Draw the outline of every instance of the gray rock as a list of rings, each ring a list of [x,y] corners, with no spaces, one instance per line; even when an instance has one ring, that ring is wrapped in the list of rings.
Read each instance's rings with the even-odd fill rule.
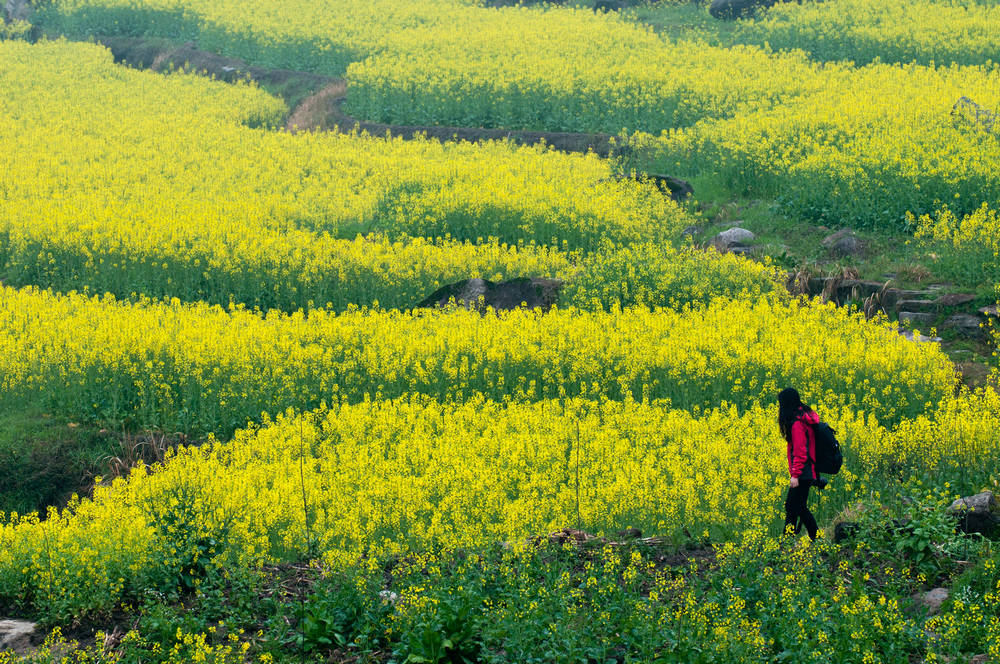
[[[700,226],[692,225],[687,227],[683,230],[681,234],[682,238],[690,237],[694,237],[701,234],[703,232]]]
[[[950,594],[947,588],[938,587],[923,593],[918,593],[914,596],[914,600],[930,614],[934,614],[938,612],[945,601],[949,598]]]
[[[692,186],[687,181],[673,176],[653,173],[637,176],[641,178],[644,177],[656,185],[660,191],[674,200],[679,202],[684,200],[693,195],[694,191]]]
[[[854,232],[848,229],[844,229],[825,237],[821,244],[831,255],[839,257],[856,256],[860,255],[864,253],[864,248],[863,244],[857,237]]]
[[[989,317],[996,317],[1000,316],[1000,308],[996,305],[988,305],[977,310],[982,314]]]
[[[931,337],[919,334],[920,333],[908,330],[900,330],[900,335],[908,340],[917,343],[939,343],[944,340],[940,337]]]
[[[521,278],[499,283],[478,278],[474,278],[441,288],[415,306],[422,308],[445,306],[453,299],[459,306],[482,310],[489,306],[496,310],[509,310],[522,307],[532,309],[539,308],[548,311],[556,302],[563,282],[557,279],[535,278]]]
[[[642,182],[648,182],[654,184],[661,192],[678,202],[684,201],[694,193],[693,187],[687,181],[673,176],[655,173],[633,172],[628,175],[620,175],[613,178],[608,178],[598,181],[603,182],[614,180],[620,181],[630,179]]]
[[[721,252],[743,250],[737,253],[745,253],[747,245],[754,240],[755,236],[751,231],[739,227],[735,227],[721,232],[715,237],[714,242],[717,249]]]
[[[36,624],[32,622],[17,620],[0,620],[0,651],[7,650],[22,653],[29,649],[32,645],[32,640],[36,632]]]
[[[904,311],[899,313],[899,320],[900,324],[907,323],[915,325],[922,324],[929,324],[933,322],[935,318],[935,314],[929,313]]]
[[[958,519],[958,528],[967,533],[978,533],[989,535],[1000,530],[1000,504],[992,491],[986,491],[975,495],[955,500],[948,509],[948,513]]]
[[[942,325],[942,328],[952,329],[965,336],[975,338],[980,338],[983,334],[982,321],[978,316],[967,314],[954,314],[946,319]]]

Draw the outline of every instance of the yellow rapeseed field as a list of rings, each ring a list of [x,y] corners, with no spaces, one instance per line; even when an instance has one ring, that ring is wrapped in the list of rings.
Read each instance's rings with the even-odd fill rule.
[[[368,595],[383,642],[346,643],[344,652],[373,652],[395,637],[398,661],[436,661],[407,656],[401,634],[440,637],[434,584],[451,559],[473,575],[483,555],[511,556],[491,580],[515,585],[521,574],[572,614],[588,592],[598,602],[626,586],[647,652],[670,655],[660,646],[670,634],[706,661],[765,661],[782,652],[828,662],[833,647],[851,661],[876,661],[872,644],[930,660],[939,636],[997,656],[994,587],[965,592],[928,623],[912,619],[895,596],[905,597],[977,545],[983,559],[996,553],[983,543],[956,537],[942,510],[895,495],[934,482],[937,500],[951,499],[952,481],[964,491],[998,484],[1000,398],[994,388],[959,389],[953,364],[939,345],[910,342],[886,319],[786,294],[781,269],[681,243],[696,208],[678,206],[649,183],[623,177],[627,162],[507,143],[452,143],[284,130],[286,104],[249,83],[226,84],[189,73],[144,73],[116,65],[106,48],[63,40],[0,41],[0,408],[111,436],[110,430],[196,442],[104,482],[46,514],[0,514],[0,606],[28,609],[52,623],[140,612],[144,639],[168,598],[220,604],[248,568],[309,560],[335,576],[369,573],[379,588]],[[34,4],[39,27],[72,35],[117,34],[197,41],[197,47],[247,59],[250,63],[347,76],[348,110],[368,120],[633,134],[630,155],[648,169],[702,178],[720,191],[768,199],[798,219],[875,228],[911,227],[961,286],[993,272],[999,249],[1000,145],[980,127],[954,122],[950,106],[962,95],[990,108],[1000,103],[1000,74],[988,60],[993,7],[942,2],[940,32],[924,35],[925,19],[846,0],[868,27],[834,21],[825,5],[790,5],[735,29],[736,37],[763,43],[769,33],[793,46],[813,36],[815,59],[838,60],[832,36],[869,65],[814,61],[804,52],[670,40],[617,14],[554,6],[489,9],[472,0],[50,0]],[[777,543],[787,473],[785,443],[777,430],[777,391],[793,384],[837,431],[848,461],[832,489],[811,498],[823,525],[837,515],[882,521],[912,509],[909,535],[903,527],[864,532],[854,548]],[[603,535],[634,526],[671,544],[712,542],[712,577],[643,559],[652,552],[576,551],[578,568],[541,580],[532,537],[571,525]],[[440,285],[475,276],[494,280],[535,275],[566,279],[559,306],[548,311],[410,307]],[[151,647],[166,661],[246,659],[263,642],[165,617],[173,633]],[[480,623],[499,618],[536,632],[559,632],[534,600],[494,607],[485,592],[473,599]],[[391,561],[421,577],[379,596]],[[300,637],[305,652],[304,615],[282,624],[276,644]],[[776,620],[759,606],[775,603],[802,619]],[[970,50],[934,45],[955,32]],[[863,546],[882,537],[890,562]],[[603,605],[596,624],[617,625]]]
[[[896,229],[904,226],[906,213],[927,214],[946,204],[959,212],[970,212],[1000,197],[1000,174],[990,165],[1000,159],[1000,142],[980,128],[955,122],[951,107],[963,95],[990,109],[1000,102],[1000,72],[984,68],[901,66],[876,64],[850,72],[827,72],[823,91],[759,112],[724,120],[704,122],[666,134],[650,149],[661,152],[654,160],[666,171],[690,175],[696,173],[720,178],[733,192],[777,199],[785,208],[803,217],[830,223]]]
[[[773,436],[775,411],[755,409],[743,417],[728,408],[694,417],[688,413],[634,403],[575,399],[506,406],[475,398],[463,404],[444,404],[424,398],[345,405],[315,416],[284,416],[256,431],[240,432],[233,441],[183,449],[152,473],[140,466],[128,478],[97,489],[94,497],[40,523],[33,517],[0,526],[0,593],[19,595],[33,587],[41,604],[66,614],[113,605],[128,591],[154,584],[154,576],[188,564],[200,540],[220,543],[208,556],[236,565],[286,560],[306,552],[309,542],[336,564],[350,564],[361,553],[379,558],[403,552],[514,541],[575,522],[599,532],[616,530],[622,523],[682,537],[682,529],[732,535],[770,522],[769,506],[779,500],[784,452]],[[846,413],[839,422],[848,437],[865,436],[865,422]],[[724,487],[740,485],[735,494]]]
[[[0,388],[7,399],[41,398],[47,407],[71,417],[175,431],[229,433],[266,414],[327,404],[423,394],[457,402],[478,396],[521,401],[578,396],[600,399],[660,400],[681,408],[706,408],[729,402],[741,408],[772,400],[779,389],[793,382],[818,401],[870,414],[887,423],[924,413],[953,389],[954,371],[946,356],[934,347],[914,345],[898,335],[892,326],[867,323],[862,317],[831,305],[717,300],[705,308],[680,311],[640,308],[591,313],[568,309],[545,312],[520,310],[487,316],[464,310],[437,312],[352,311],[339,315],[321,310],[291,314],[272,311],[265,317],[236,307],[229,311],[203,304],[159,303],[126,304],[114,300],[5,288],[0,293]]]
[[[202,0],[57,0],[43,14],[48,23],[73,34],[153,34],[196,40],[204,47],[276,66],[347,74],[349,110],[360,118],[398,123],[658,134],[683,128],[652,161],[660,171],[721,178],[734,194],[777,198],[789,211],[824,223],[900,227],[906,213],[927,214],[946,202],[962,215],[1000,197],[996,174],[983,165],[997,161],[997,143],[951,125],[950,108],[963,95],[991,111],[999,105],[997,72],[993,66],[996,8],[976,2],[920,2],[917,9],[853,0],[848,6],[809,2],[776,8],[766,18],[737,29],[766,44],[773,31],[778,47],[859,52],[855,60],[876,65],[855,70],[849,63],[813,63],[799,50],[777,53],[766,47],[739,45],[723,48],[698,41],[670,40],[616,14],[557,7],[488,9],[458,0],[411,3],[351,0],[281,3],[257,0],[251,4]]]
[[[155,586],[160,575],[177,575],[203,556],[209,565],[249,565],[293,559],[314,548],[337,566],[409,552],[514,542],[573,523],[599,533],[630,525],[682,539],[692,531],[731,540],[773,526],[772,508],[780,501],[786,474],[783,442],[774,435],[776,407],[754,407],[742,415],[729,407],[698,414],[633,402],[569,399],[504,405],[477,398],[455,405],[413,396],[406,399],[345,405],[311,415],[284,415],[258,429],[239,432],[231,442],[183,448],[152,472],[140,466],[129,477],[95,489],[94,499],[76,503],[40,523],[36,517],[14,518],[0,529],[0,595],[22,596],[30,592],[45,610],[67,617],[113,605],[140,588]],[[821,513],[834,511],[853,495],[884,479],[888,460],[899,469],[927,470],[946,463],[960,465],[997,455],[998,395],[991,391],[946,400],[935,422],[923,418],[891,432],[845,409],[820,407],[847,446],[850,464],[838,480],[843,486],[831,504],[821,503]]]
[[[43,14],[43,23],[71,34],[157,35],[197,41],[202,47],[269,66],[349,76],[348,107],[361,118],[405,123],[612,132],[626,128],[656,131],[706,117],[726,116],[767,105],[818,86],[808,62],[798,54],[773,58],[757,47],[723,49],[695,43],[666,44],[647,28],[621,20],[617,15],[564,7],[484,9],[477,1],[439,0],[417,3],[394,0],[255,0],[251,2],[231,0],[56,0]],[[780,79],[773,76],[774,66],[783,70]],[[717,76],[723,61],[727,75]]]
[[[954,64],[972,65],[995,64],[1000,53],[1000,7],[992,3],[973,0],[911,0],[905,3],[891,3],[872,0],[846,0],[835,4],[811,1],[793,5],[779,2],[756,20],[741,22],[737,30],[737,39],[755,43],[766,43],[777,49],[801,49],[820,60],[849,60],[861,65],[875,61],[945,65]]]
[[[285,108],[280,101],[246,85],[231,86],[191,75],[162,76],[114,66],[109,52],[97,46],[59,42],[40,43],[0,43],[0,130],[5,140],[0,162],[5,177],[0,189],[0,259],[7,281],[128,296],[135,294],[293,310],[313,304],[409,306],[443,284],[470,277],[501,278],[568,275],[572,251],[603,246],[605,242],[667,241],[692,219],[650,185],[610,181],[611,165],[592,156],[570,155],[497,143],[481,145],[376,139],[350,135],[292,134],[265,128],[280,120]]]

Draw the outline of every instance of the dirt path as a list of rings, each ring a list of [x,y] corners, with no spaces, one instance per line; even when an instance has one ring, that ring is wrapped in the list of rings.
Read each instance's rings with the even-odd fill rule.
[[[341,110],[347,95],[347,83],[344,79],[297,71],[269,69],[251,66],[239,59],[229,58],[195,48],[193,42],[178,46],[163,40],[127,38],[98,38],[99,42],[109,48],[118,63],[159,72],[183,68],[202,73],[228,82],[249,78],[271,92],[284,98],[292,109],[286,121],[286,129],[291,132],[310,131],[362,131],[374,136],[388,135],[410,139],[418,135],[443,141],[452,140],[475,142],[506,139],[522,145],[545,144],[564,152],[593,152],[602,157],[627,153],[627,146],[618,146],[611,135],[562,132],[550,132],[439,126],[395,125],[357,120]]]

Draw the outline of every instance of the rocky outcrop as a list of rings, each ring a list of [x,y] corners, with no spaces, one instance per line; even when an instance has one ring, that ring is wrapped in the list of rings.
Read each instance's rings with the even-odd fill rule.
[[[690,183],[682,179],[676,177],[663,174],[651,173],[633,173],[635,174],[624,176],[617,176],[614,180],[623,180],[630,179],[643,182],[651,182],[665,195],[678,202],[683,201],[693,195],[694,191]]]
[[[823,239],[821,243],[831,256],[838,257],[843,257],[860,256],[864,254],[864,246],[854,232],[848,229],[844,229],[830,235]]]
[[[750,245],[755,238],[754,233],[746,229],[739,227],[734,227],[721,232],[715,236],[713,243],[717,250],[722,253],[732,252],[735,253],[747,253]]]
[[[916,604],[923,608],[928,614],[935,614],[939,612],[942,606],[948,599],[950,594],[947,588],[939,587],[926,592],[916,594],[913,598]]]
[[[977,533],[989,535],[1000,531],[1000,503],[992,491],[986,491],[975,495],[955,500],[948,509],[948,513],[957,519],[959,530],[968,533]]]
[[[20,620],[0,620],[0,651],[12,651],[16,653],[23,653],[27,651],[32,647],[36,634],[36,623]]]
[[[511,310],[517,308],[539,309],[547,310],[554,306],[558,298],[558,294],[563,282],[557,279],[535,278],[521,278],[499,283],[495,283],[484,279],[474,278],[440,288],[416,306],[420,308],[441,307],[453,302],[459,306],[483,311],[487,308],[498,310]]]

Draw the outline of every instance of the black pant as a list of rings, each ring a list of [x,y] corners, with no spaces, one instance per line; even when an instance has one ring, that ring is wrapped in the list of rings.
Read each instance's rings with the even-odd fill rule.
[[[797,535],[800,531],[803,524],[812,540],[816,539],[818,529],[816,520],[807,505],[809,490],[813,482],[810,478],[800,478],[798,487],[789,487],[788,493],[785,504],[785,530],[791,525]]]

